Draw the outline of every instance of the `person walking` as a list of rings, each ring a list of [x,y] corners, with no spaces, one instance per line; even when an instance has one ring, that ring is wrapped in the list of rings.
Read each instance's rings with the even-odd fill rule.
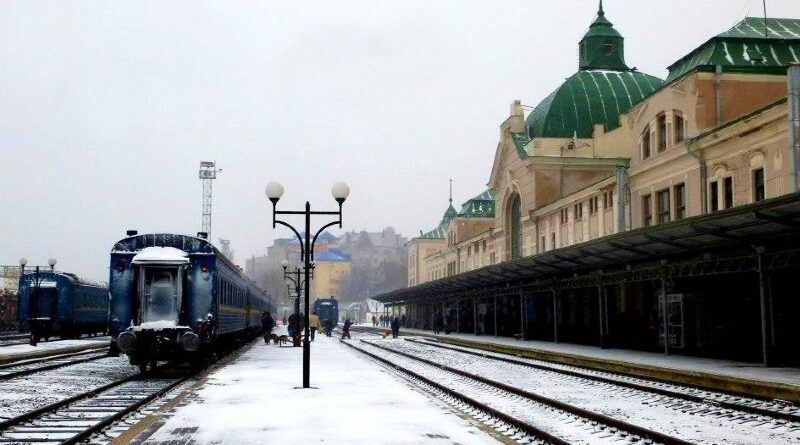
[[[315,311],[309,317],[310,339],[313,342],[315,338],[315,333],[320,327],[320,320]]]
[[[373,327],[377,327],[378,325],[378,323],[376,317],[373,315],[371,319]]]
[[[442,312],[439,310],[437,310],[434,315],[433,320],[433,326],[434,334],[438,335],[441,330],[442,330],[444,322]]]
[[[400,321],[398,317],[394,317],[394,318],[391,322],[391,327],[393,338],[397,338],[399,335]]]
[[[407,323],[407,318],[405,314],[402,314],[400,321],[402,327],[403,326],[404,328],[408,327],[406,323]]]
[[[262,331],[262,335],[264,338],[265,343],[269,344],[269,340],[272,331],[274,327],[275,323],[269,311],[265,311],[262,315],[261,319]]]
[[[349,339],[351,338],[350,333],[350,327],[351,327],[353,323],[349,318],[347,319],[346,319],[344,323],[342,332],[341,339],[347,338]]]

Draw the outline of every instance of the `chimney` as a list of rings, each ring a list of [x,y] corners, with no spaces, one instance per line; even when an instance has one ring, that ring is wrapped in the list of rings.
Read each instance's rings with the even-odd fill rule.
[[[130,229],[126,231],[126,235],[129,236],[135,236],[139,233],[138,232],[137,230],[132,230]]]
[[[510,110],[510,131],[513,133],[526,133],[526,128],[524,120],[524,114],[522,106],[520,100],[515,100],[511,103]]]

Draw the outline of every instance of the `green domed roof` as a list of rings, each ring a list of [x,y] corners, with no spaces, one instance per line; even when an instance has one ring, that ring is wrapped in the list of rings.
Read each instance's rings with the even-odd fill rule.
[[[526,120],[529,138],[592,138],[594,124],[603,124],[606,132],[619,127],[619,114],[627,112],[633,105],[663,85],[663,80],[628,68],[624,60],[623,38],[605,17],[601,1],[596,18],[579,44],[579,70],[534,108]]]
[[[573,75],[534,108],[526,120],[529,138],[591,138],[594,124],[599,123],[604,125],[604,130],[609,131],[619,127],[619,114],[627,112],[633,105],[663,85],[664,81],[656,77],[635,71],[583,70]]]

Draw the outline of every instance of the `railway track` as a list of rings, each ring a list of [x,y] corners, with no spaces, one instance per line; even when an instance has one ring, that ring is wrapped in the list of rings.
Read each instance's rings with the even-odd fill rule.
[[[43,358],[22,361],[0,366],[0,381],[14,378],[63,367],[96,360],[107,357],[108,348],[100,350],[85,351],[73,353],[57,355]]]
[[[530,368],[474,357],[471,362],[437,351],[439,358],[435,360],[422,357],[425,353],[411,349],[421,347],[408,342],[390,341],[362,342],[359,349],[378,357],[382,361],[416,379],[424,378],[444,387],[450,397],[470,407],[466,412],[479,410],[478,420],[488,415],[501,422],[508,431],[513,430],[532,441],[541,440],[547,443],[605,443],[609,442],[682,444],[689,443],[753,443],[754,439],[766,443],[789,443],[800,439],[796,423],[738,412],[708,403],[701,404],[651,393],[642,395],[639,390],[594,381],[590,385],[576,386],[575,377],[567,376],[566,382],[553,383],[559,376],[536,374]],[[480,404],[495,408],[502,407],[503,419],[495,412],[488,411]],[[554,386],[562,386],[562,394],[553,393]],[[595,404],[585,402],[587,398],[595,398]]]
[[[524,358],[458,346],[444,344],[429,340],[422,341],[406,337],[406,341],[423,344],[427,346],[473,355],[500,362],[509,363],[580,379],[585,379],[604,384],[615,385],[697,403],[712,404],[721,408],[739,411],[757,416],[770,417],[800,424],[800,406],[787,401],[759,399],[706,390],[694,387],[676,385],[668,382],[657,381],[563,364],[534,359]]]
[[[86,439],[190,379],[195,374],[178,368],[162,368],[152,376],[133,375],[34,410],[12,418],[0,421],[0,443],[27,444],[45,444],[50,443],[73,444]]]

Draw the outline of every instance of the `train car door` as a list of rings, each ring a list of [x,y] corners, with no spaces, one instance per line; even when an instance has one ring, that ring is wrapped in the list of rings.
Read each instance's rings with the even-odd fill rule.
[[[177,325],[181,308],[183,289],[183,281],[184,267],[151,267],[143,266],[139,277],[140,313],[140,323],[165,321]]]

